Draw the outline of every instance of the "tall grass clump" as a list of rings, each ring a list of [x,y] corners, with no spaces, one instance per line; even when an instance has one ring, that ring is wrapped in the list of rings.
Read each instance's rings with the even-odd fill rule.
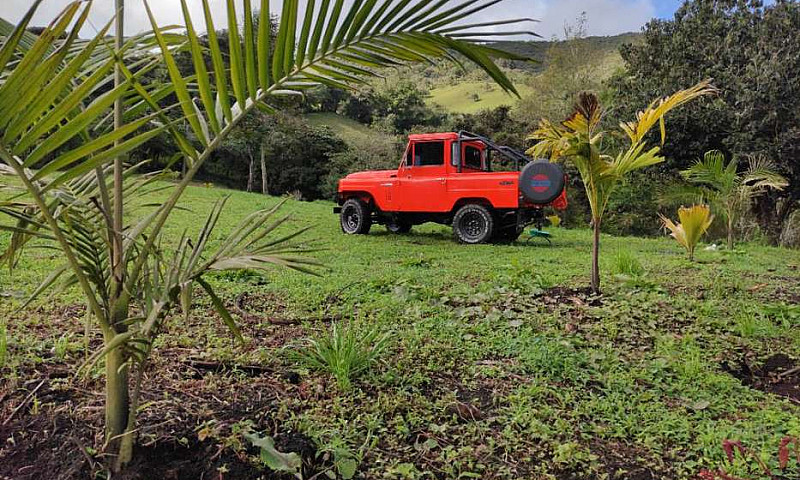
[[[613,258],[612,271],[619,275],[624,275],[630,277],[638,277],[644,274],[645,272],[644,268],[641,263],[630,251],[623,249],[619,249]]]
[[[343,391],[349,391],[352,387],[352,380],[376,363],[385,351],[389,340],[388,335],[381,334],[377,328],[362,330],[352,324],[348,326],[341,326],[334,323],[329,331],[319,337],[308,340],[308,344],[296,352],[296,359],[301,363],[312,369],[329,373],[335,378],[339,387]]]

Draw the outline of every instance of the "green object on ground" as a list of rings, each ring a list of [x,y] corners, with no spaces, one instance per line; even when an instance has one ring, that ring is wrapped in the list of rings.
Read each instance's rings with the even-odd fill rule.
[[[547,244],[552,244],[551,238],[552,234],[546,231],[541,230],[537,229],[531,229],[529,232],[529,237],[527,240],[528,242],[534,239],[539,238],[543,238],[549,243]]]

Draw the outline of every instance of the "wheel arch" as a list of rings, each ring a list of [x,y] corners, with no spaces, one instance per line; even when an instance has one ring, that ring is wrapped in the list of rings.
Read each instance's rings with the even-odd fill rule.
[[[338,203],[341,207],[348,199],[353,198],[357,198],[364,202],[372,207],[376,206],[375,205],[375,200],[373,196],[370,192],[364,191],[348,191],[344,192],[340,192],[338,195]]]
[[[496,210],[494,206],[490,200],[484,197],[465,197],[457,200],[454,204],[451,210],[451,214],[455,214],[457,211],[459,209],[465,205],[472,204],[478,204],[488,208],[492,210]]]

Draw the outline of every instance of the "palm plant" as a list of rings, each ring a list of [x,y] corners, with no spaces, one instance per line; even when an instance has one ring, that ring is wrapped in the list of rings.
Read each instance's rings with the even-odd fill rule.
[[[106,454],[114,460],[112,469],[119,469],[131,459],[139,391],[156,336],[165,328],[165,320],[179,308],[187,316],[196,284],[206,291],[217,311],[236,337],[242,339],[233,319],[204,276],[211,271],[246,268],[261,269],[276,265],[306,272],[316,264],[297,253],[308,251],[291,244],[298,232],[271,238],[284,219],[274,220],[274,210],[254,212],[211,252],[208,245],[225,202],[218,203],[193,241],[184,233],[176,244],[164,238],[162,231],[183,193],[208,157],[252,109],[275,113],[274,100],[319,86],[353,88],[387,67],[442,58],[458,62],[465,58],[484,69],[506,92],[517,91],[491,57],[521,59],[480,42],[498,32],[483,33],[479,29],[520,23],[529,19],[471,23],[467,20],[502,0],[464,0],[459,2],[424,0],[357,0],[346,10],[344,0],[310,0],[301,19],[298,0],[284,0],[275,45],[271,45],[269,0],[262,0],[256,29],[250,0],[244,0],[244,22],[239,24],[234,0],[227,0],[229,45],[224,62],[208,0],[202,0],[207,46],[202,46],[185,1],[181,0],[186,26],[185,36],[161,30],[147,7],[154,31],[111,46],[105,43],[110,23],[89,40],[78,39],[92,3],[73,0],[37,38],[25,31],[41,0],[36,0],[20,24],[5,33],[0,52],[0,164],[3,173],[15,176],[20,193],[0,203],[0,211],[13,221],[0,227],[13,235],[2,257],[12,267],[31,238],[49,242],[62,252],[66,263],[51,273],[34,292],[32,299],[58,282],[80,286],[92,318],[104,336],[104,347],[90,356],[86,368],[104,360],[106,387]],[[161,175],[136,175],[138,165],[123,165],[125,154],[165,131],[173,137],[188,170],[176,186],[157,182]],[[167,190],[167,200],[126,223],[124,215],[156,190]],[[189,77],[182,76],[174,58],[178,48],[189,51],[195,72]],[[144,84],[143,76],[162,64],[171,78],[167,84]],[[181,112],[193,135],[184,135],[164,112],[169,107]],[[175,97],[177,105],[165,105],[166,99]]]
[[[679,91],[668,97],[654,101],[631,122],[624,122],[620,126],[630,143],[628,147],[612,156],[603,152],[603,141],[608,132],[601,130],[603,111],[597,96],[590,93],[581,94],[572,114],[560,125],[543,119],[529,138],[538,142],[528,151],[529,155],[540,157],[547,156],[552,160],[567,159],[574,163],[580,173],[590,205],[594,235],[593,242],[591,284],[592,290],[598,294],[600,290],[599,258],[600,228],[609,199],[621,179],[630,172],[665,161],[658,146],[647,149],[646,134],[659,123],[662,146],[666,138],[665,117],[669,111],[697,98],[715,92],[709,81],[703,81],[690,88]]]
[[[711,203],[714,209],[722,215],[726,222],[727,236],[727,249],[734,249],[736,223],[749,209],[754,198],[764,193],[769,189],[781,190],[788,185],[788,181],[776,172],[774,165],[769,159],[763,156],[747,156],[747,166],[743,171],[739,172],[739,159],[733,158],[726,166],[724,154],[719,151],[708,151],[703,158],[681,173],[689,181],[697,186],[691,193]]]
[[[713,216],[710,212],[710,208],[706,205],[694,205],[691,207],[682,207],[678,210],[679,221],[678,225],[662,215],[661,218],[663,226],[671,232],[671,236],[682,246],[686,249],[688,256],[690,262],[694,260],[694,252],[699,241],[702,236],[708,229],[713,221]]]

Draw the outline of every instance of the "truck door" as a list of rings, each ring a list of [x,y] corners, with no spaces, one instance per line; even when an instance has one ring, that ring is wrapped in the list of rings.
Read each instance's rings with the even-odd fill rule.
[[[409,147],[410,154],[404,166],[399,173],[400,187],[399,194],[394,200],[399,203],[399,210],[409,212],[441,212],[447,210],[447,176],[445,161],[445,141],[441,140],[413,142]]]

